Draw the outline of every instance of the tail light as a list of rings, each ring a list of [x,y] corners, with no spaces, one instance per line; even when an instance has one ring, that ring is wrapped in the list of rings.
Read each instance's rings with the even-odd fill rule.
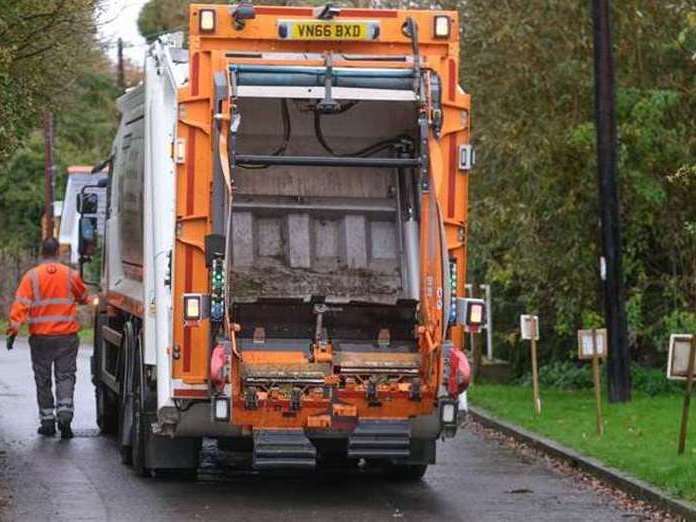
[[[433,24],[434,38],[441,39],[446,39],[450,37],[451,29],[451,20],[449,16],[441,15],[435,15]]]
[[[199,28],[201,32],[211,32],[215,31],[216,21],[216,14],[214,10],[210,9],[203,9],[199,11]]]
[[[214,400],[214,420],[220,422],[224,422],[230,420],[230,403],[228,398],[224,397],[220,397],[215,399]]]
[[[440,399],[440,421],[443,435],[449,438],[453,437],[456,433],[458,426],[458,401],[450,399]]]

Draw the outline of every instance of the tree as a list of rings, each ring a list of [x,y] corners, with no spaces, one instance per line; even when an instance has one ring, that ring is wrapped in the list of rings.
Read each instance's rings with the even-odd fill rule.
[[[86,56],[95,51],[95,35],[94,12],[97,6],[97,0],[25,0],[18,2],[11,0],[0,0],[0,162],[7,160],[12,151],[16,149],[38,123],[39,116],[44,108],[58,105],[70,95],[70,88],[76,77],[75,73],[77,66],[87,62]]]
[[[476,279],[491,282],[501,303],[497,327],[502,346],[516,343],[517,316],[522,310],[539,311],[555,358],[566,358],[573,348],[575,329],[581,325],[599,326],[598,231],[592,91],[591,21],[587,4],[550,0],[511,0],[494,4],[481,0],[469,0],[460,8],[462,19],[462,80],[473,96],[475,135],[480,159],[472,178],[469,252]],[[628,316],[633,355],[654,360],[670,329],[696,324],[694,282],[696,278],[696,233],[685,224],[694,222],[696,208],[687,191],[694,183],[696,138],[688,123],[696,120],[693,26],[689,2],[649,2],[638,0],[613,1],[618,92],[619,162]]]
[[[40,237],[40,225],[43,208],[43,141],[40,129],[42,111],[47,108],[54,112],[56,123],[56,153],[59,174],[56,185],[58,199],[65,184],[64,171],[68,164],[93,163],[104,158],[108,154],[117,122],[115,102],[118,93],[113,80],[111,67],[98,45],[95,36],[94,16],[97,0],[25,0],[18,2],[0,0],[0,304],[7,305],[21,273],[31,261]],[[2,306],[0,313],[6,312],[6,306]]]
[[[40,134],[41,112],[47,109],[56,113],[56,148],[59,170],[67,164],[95,162],[104,157],[109,149],[117,119],[114,102],[118,93],[111,79],[111,68],[96,40],[94,19],[98,4],[97,0],[28,0],[21,2],[0,1],[0,58],[0,197],[0,244],[4,250],[20,250],[35,242],[38,235],[43,196],[43,151]],[[56,186],[61,189],[60,178]]]
[[[56,117],[57,199],[61,198],[62,189],[65,185],[65,173],[68,165],[81,164],[95,164],[108,156],[118,120],[115,103],[118,92],[111,72],[92,71],[81,76],[72,86],[73,97],[56,112]],[[0,244],[5,251],[19,252],[35,246],[40,236],[40,223],[43,210],[43,163],[44,159],[43,140],[40,130],[34,130],[25,143],[14,152],[7,161],[0,166]]]
[[[139,31],[144,38],[149,42],[153,41],[159,35],[166,32],[173,32],[179,30],[183,31],[187,30],[188,17],[187,8],[190,2],[186,0],[150,0],[143,7],[139,15],[137,23]]]

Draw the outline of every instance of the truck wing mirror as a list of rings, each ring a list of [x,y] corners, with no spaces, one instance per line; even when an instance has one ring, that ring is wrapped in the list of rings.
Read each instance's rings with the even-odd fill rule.
[[[96,214],[98,210],[98,194],[94,193],[86,193],[82,192],[77,195],[77,207],[78,213],[82,215],[89,214]]]
[[[97,218],[95,217],[81,216],[79,220],[78,249],[81,264],[85,261],[89,261],[96,251],[97,243]]]

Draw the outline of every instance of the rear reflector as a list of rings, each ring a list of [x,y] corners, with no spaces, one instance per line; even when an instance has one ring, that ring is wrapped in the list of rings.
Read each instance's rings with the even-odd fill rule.
[[[218,398],[214,400],[214,420],[220,422],[229,420],[230,415],[229,400],[226,398]]]
[[[200,296],[185,296],[184,299],[185,304],[184,308],[185,310],[184,314],[186,320],[199,320],[201,316],[200,304]]]
[[[456,421],[456,408],[455,404],[451,403],[445,403],[442,407],[442,422],[446,424],[450,424]]]

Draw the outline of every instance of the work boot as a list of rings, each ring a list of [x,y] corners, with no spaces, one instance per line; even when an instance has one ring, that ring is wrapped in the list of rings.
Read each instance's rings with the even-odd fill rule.
[[[55,423],[53,420],[42,420],[40,426],[37,431],[39,435],[48,436],[54,436],[56,432]]]
[[[69,422],[64,423],[59,421],[58,426],[61,433],[61,439],[70,439],[74,436]]]

